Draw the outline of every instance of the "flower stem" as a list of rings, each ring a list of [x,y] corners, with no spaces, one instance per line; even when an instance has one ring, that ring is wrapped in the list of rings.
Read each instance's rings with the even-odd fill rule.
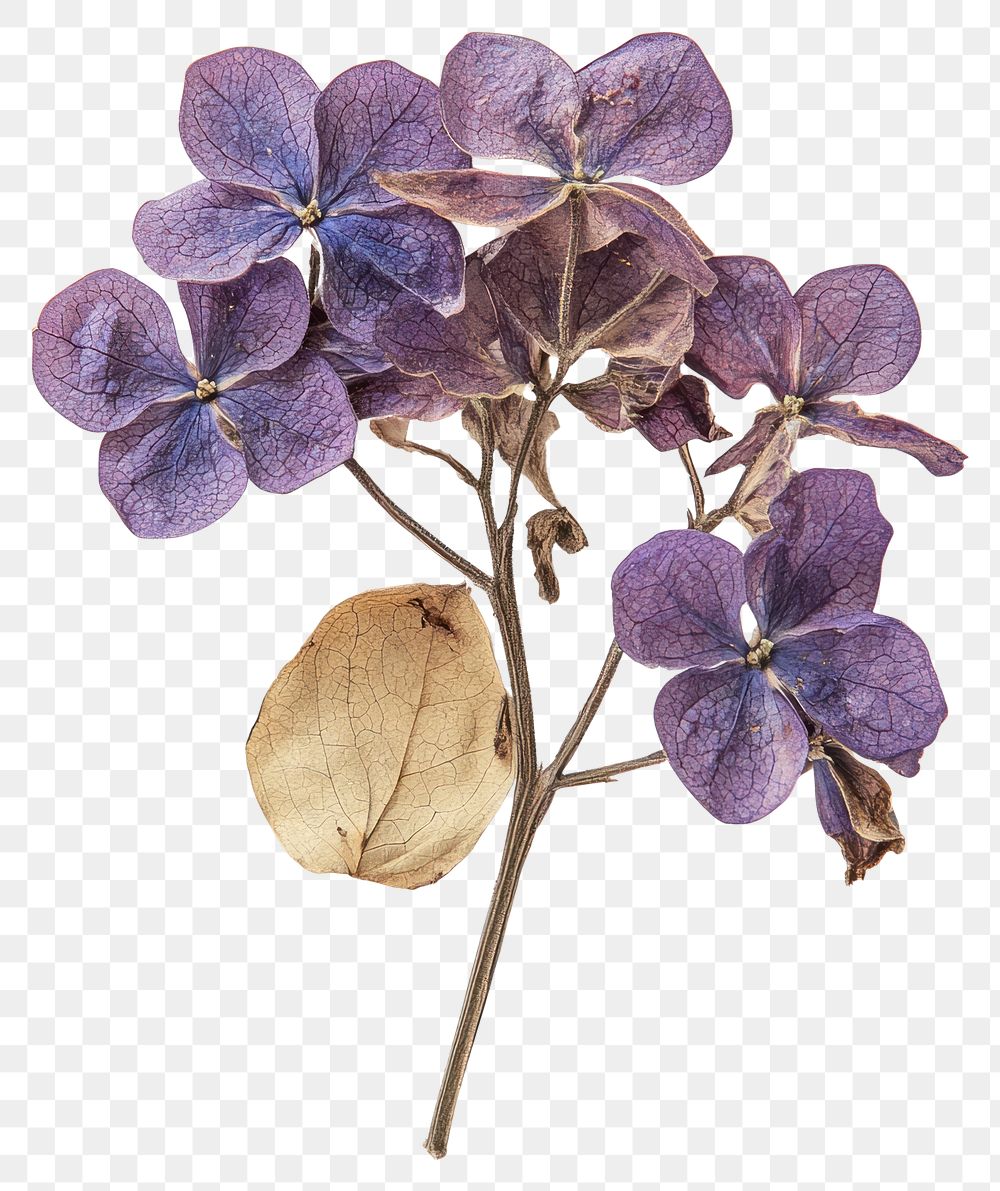
[[[590,784],[614,781],[617,776],[628,772],[661,764],[666,760],[666,754],[662,749],[650,754],[622,762],[612,763],[592,769],[566,774],[557,781],[557,788],[577,787]]]
[[[689,448],[689,444],[685,443],[679,449],[679,454],[688,476],[690,482],[694,504],[694,516],[692,525],[703,519],[705,511],[705,497],[703,488]]]

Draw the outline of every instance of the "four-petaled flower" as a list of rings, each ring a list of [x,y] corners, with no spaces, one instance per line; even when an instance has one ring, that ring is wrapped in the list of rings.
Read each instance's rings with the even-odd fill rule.
[[[653,710],[656,727],[668,760],[686,787],[716,817],[729,823],[749,823],[770,813],[787,798],[807,763],[810,736],[818,729],[853,751],[911,776],[946,715],[946,706],[925,646],[905,624],[872,611],[891,529],[877,508],[872,480],[859,472],[816,469],[797,475],[770,507],[773,529],[752,541],[744,556],[735,546],[697,530],[666,531],[635,549],[615,571],[612,582],[615,635],[624,652],[644,665],[685,670],[662,688]],[[748,602],[759,627],[748,645],[740,625],[743,602]]]
[[[297,61],[258,47],[225,50],[194,62],[187,72],[180,110],[180,134],[190,158],[206,178],[163,199],[145,204],[135,217],[134,240],[147,265],[162,276],[185,281],[221,281],[236,278],[253,263],[282,256],[305,229],[315,238],[323,258],[321,297],[328,319],[339,331],[363,339],[401,293],[411,293],[446,312],[460,307],[464,253],[458,231],[447,221],[380,188],[372,178],[375,170],[442,169],[468,165],[469,159],[442,130],[436,86],[398,65],[384,60],[352,67],[335,78],[322,92]]]
[[[595,249],[625,232],[643,237],[657,263],[704,294],[714,283],[687,228],[671,205],[649,189],[610,179],[630,175],[668,186],[700,177],[715,166],[731,142],[731,109],[724,91],[700,49],[686,37],[670,33],[640,35],[576,72],[555,52],[532,39],[504,34],[470,33],[448,54],[442,71],[441,102],[444,125],[455,142],[477,158],[522,160],[552,171],[555,176],[514,176],[481,169],[381,171],[377,179],[391,192],[460,222],[510,228],[543,217],[544,236],[558,238],[569,217],[570,198],[581,206],[581,244]]]
[[[708,469],[708,475],[752,462],[779,428],[800,436],[827,434],[854,444],[897,449],[915,457],[936,477],[959,472],[966,456],[954,446],[896,418],[865,413],[855,402],[829,400],[839,394],[875,395],[888,391],[901,381],[914,363],[920,347],[920,324],[916,306],[902,280],[880,264],[848,266],[817,274],[793,295],[773,264],[755,257],[715,257],[707,263],[719,280],[715,290],[695,303],[694,340],[685,362],[732,397],[744,397],[754,383],[764,383],[776,401],[759,412],[751,431]]]
[[[249,479],[265,491],[288,493],[347,460],[352,454],[357,422],[341,380],[320,352],[300,348],[309,323],[310,306],[301,274],[290,261],[256,265],[233,282],[213,285],[182,283],[178,288],[191,327],[195,359],[192,365],[182,355],[167,304],[158,294],[128,274],[112,269],[91,273],[58,294],[42,310],[33,340],[33,373],[38,390],[55,409],[83,429],[105,432],[98,461],[101,487],[128,527],[138,536],[164,538],[189,534],[218,520],[237,503]]]

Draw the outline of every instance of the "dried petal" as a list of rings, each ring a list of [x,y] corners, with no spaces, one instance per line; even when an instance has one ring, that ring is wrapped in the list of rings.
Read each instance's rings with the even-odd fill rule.
[[[742,661],[730,661],[713,669],[690,669],[670,680],[657,697],[654,714],[658,735],[672,767],[685,786],[712,815],[724,822],[742,824],[756,821],[768,815],[789,796],[803,770],[808,750],[808,736],[800,719],[788,701],[771,687],[760,670],[745,666]]]
[[[514,227],[530,220],[565,201],[571,188],[561,180],[544,177],[508,175],[480,169],[454,169],[397,173],[380,173],[377,179],[382,187],[407,201],[432,210],[443,217],[456,222],[489,227]]]
[[[350,385],[350,398],[358,420],[391,417],[431,421],[439,420],[463,408],[467,400],[444,393],[436,379],[431,375],[421,377],[411,376],[393,368],[364,378]]]
[[[270,492],[286,493],[296,489],[346,461],[353,453],[357,421],[343,384],[322,354],[304,349],[276,369],[250,374],[219,395],[216,408],[238,429],[249,477],[257,486]]]
[[[289,260],[277,260],[264,264],[253,265],[244,275],[230,282],[211,285],[182,282],[178,288],[190,325],[199,375],[220,384],[254,371],[272,369],[290,359],[300,348],[309,323],[310,305],[301,274]]]
[[[616,641],[627,655],[645,665],[678,668],[688,665],[710,665],[743,654],[746,649],[739,615],[745,597],[742,555],[732,544],[698,531],[678,530],[661,533],[633,550],[617,568],[612,579],[613,612]]]
[[[217,521],[239,502],[247,484],[247,469],[242,454],[223,436],[209,403],[186,399],[153,404],[128,425],[104,435],[99,454],[99,479],[103,491],[131,532],[142,538],[168,538],[190,534]]]
[[[484,410],[491,423],[495,450],[507,465],[512,467],[519,457],[534,403],[518,394],[512,394],[502,399],[484,404]],[[523,475],[528,478],[541,496],[553,506],[559,507],[560,503],[551,486],[547,470],[547,441],[558,428],[558,418],[550,411],[545,411],[536,429],[523,466]],[[481,445],[483,441],[482,424],[475,408],[468,403],[463,410],[462,425],[475,441]]]
[[[706,475],[711,476],[718,474],[734,466],[749,466],[754,462],[778,432],[785,417],[780,406],[770,405],[763,408],[756,413],[753,425],[746,435],[714,461],[706,470]]]
[[[441,81],[441,103],[445,126],[453,139],[475,157],[527,160],[551,168],[563,177],[573,177],[578,146],[573,127],[579,109],[580,93],[574,72],[557,53],[533,39],[496,33],[469,33],[450,52],[445,59]]]
[[[322,317],[310,326],[304,342],[305,347],[322,352],[344,382],[357,380],[366,376],[386,371],[392,367],[392,363],[377,345],[369,341],[356,341],[344,335]]]
[[[770,516],[775,532],[757,538],[746,551],[747,597],[764,637],[775,640],[784,632],[808,625],[836,622],[845,615],[872,609],[878,592],[882,563],[893,530],[878,509],[873,482],[866,474],[849,470],[811,469],[793,478],[783,493],[770,503]]]
[[[526,525],[528,546],[535,564],[535,572],[540,598],[550,604],[558,601],[560,592],[559,583],[553,563],[553,552],[556,545],[569,554],[575,554],[588,545],[587,537],[574,516],[564,507],[542,510],[528,518]]]
[[[208,179],[270,190],[303,207],[312,197],[317,148],[312,114],[319,89],[297,61],[271,50],[245,47],[224,50],[195,61],[187,70],[180,111],[180,136],[191,160]]]
[[[694,341],[686,361],[691,368],[702,374],[731,397],[742,398],[756,382],[766,384],[778,401],[796,390],[798,353],[801,337],[801,314],[782,276],[769,261],[753,257],[725,256],[712,258],[707,264],[719,282],[713,291],[696,303]]]
[[[911,630],[897,620],[869,612],[843,616],[838,625],[784,636],[774,643],[769,665],[817,725],[855,752],[871,759],[884,761],[897,758],[901,753],[924,748],[934,740],[948,710],[925,645]]]
[[[133,241],[147,266],[163,277],[193,281],[214,282],[231,279],[245,272],[256,261],[265,261],[281,256],[295,243],[302,231],[299,219],[264,193],[244,187],[200,181],[162,199],[145,203],[139,210],[133,224]]]
[[[433,213],[405,203],[370,214],[344,214],[322,220],[316,227],[323,257],[322,302],[330,322],[340,331],[355,340],[371,336],[380,320],[386,316],[402,292],[412,294],[443,312],[452,312],[460,308],[463,290],[464,252],[458,231]]]
[[[577,72],[582,108],[576,128],[583,145],[584,172],[589,176],[636,175],[663,185],[679,184],[701,176],[713,168],[725,153],[732,135],[730,104],[719,82],[698,46],[686,37],[671,33],[641,34]]]
[[[319,144],[318,204],[322,210],[349,206],[356,210],[395,204],[398,200],[379,185],[375,175],[383,171],[447,169],[469,166],[469,157],[458,148],[442,127],[437,86],[392,61],[380,60],[351,67],[333,79],[318,98],[314,112]]]
[[[754,538],[773,528],[770,513],[770,505],[786,488],[796,474],[790,461],[797,437],[797,424],[793,421],[782,423],[746,471],[737,488],[739,498],[734,504],[732,515]]]
[[[512,781],[513,755],[504,691],[486,627],[466,588],[418,584],[362,594],[329,611],[296,657],[285,666],[266,696],[247,744],[247,761],[257,800],[286,851],[309,871],[339,873],[411,890],[437,880],[468,854],[504,799]]]
[[[57,294],[43,309],[33,336],[33,376],[40,393],[52,407],[80,427],[89,430],[114,430],[126,424],[152,403],[192,391],[195,384],[178,344],[170,312],[162,298],[147,286],[117,269],[93,272]]]
[[[849,885],[860,879],[888,853],[903,853],[905,840],[892,806],[892,792],[887,782],[875,771],[864,765],[845,749],[830,741],[824,741],[813,761],[817,810],[823,828],[839,845],[848,866],[844,881]]]
[[[799,383],[794,392],[803,397],[816,397],[838,393],[877,394],[892,388],[902,380],[919,354],[920,326],[918,311],[904,283],[895,273],[881,265],[856,265],[824,272],[814,277],[796,292],[795,301],[802,311],[802,344]]]
[[[949,476],[961,470],[967,456],[956,447],[906,422],[884,415],[866,413],[854,402],[820,400],[807,402],[801,411],[802,435],[827,434],[852,444],[899,450],[917,459],[933,476]]]

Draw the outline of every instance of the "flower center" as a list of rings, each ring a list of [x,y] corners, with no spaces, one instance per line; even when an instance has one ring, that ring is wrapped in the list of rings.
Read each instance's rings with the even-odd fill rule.
[[[791,395],[786,395],[783,400],[783,409],[786,417],[792,417],[798,415],[802,409],[804,404],[803,398]]]
[[[312,199],[306,207],[296,212],[300,220],[302,227],[307,228],[312,226],[321,220],[322,215],[316,199]]]
[[[765,638],[759,641],[756,646],[750,649],[746,656],[746,661],[749,666],[757,668],[762,668],[770,656],[773,648],[773,643],[769,640]]]
[[[208,402],[213,400],[217,393],[217,386],[214,381],[207,379],[200,379],[195,390],[195,395],[197,399],[204,402]]]

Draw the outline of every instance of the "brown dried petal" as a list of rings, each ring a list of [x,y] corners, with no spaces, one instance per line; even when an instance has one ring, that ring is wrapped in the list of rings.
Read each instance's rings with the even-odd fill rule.
[[[582,528],[570,512],[564,507],[541,510],[529,518],[526,524],[528,545],[535,563],[535,574],[541,598],[549,603],[557,602],[560,592],[559,584],[553,564],[553,551],[556,545],[569,554],[575,554],[587,546],[588,541]]]

